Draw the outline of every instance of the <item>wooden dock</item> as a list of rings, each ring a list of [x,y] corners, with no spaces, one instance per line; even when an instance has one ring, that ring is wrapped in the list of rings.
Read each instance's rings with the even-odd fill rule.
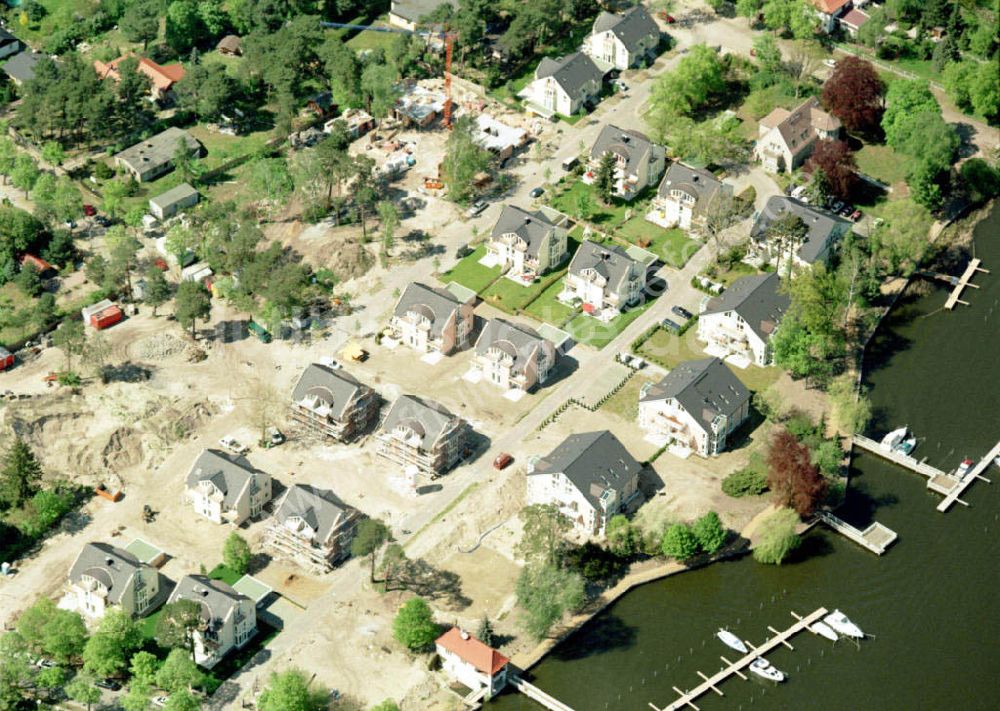
[[[758,658],[765,655],[781,644],[791,648],[788,640],[828,613],[826,608],[821,607],[803,619],[792,613],[797,622],[783,632],[768,628],[775,636],[767,640],[757,648],[747,642],[752,651],[737,661],[729,662],[725,657],[720,657],[726,666],[710,677],[698,672],[705,681],[693,690],[685,692],[673,687],[680,697],[669,705],[660,709],[650,701],[649,706],[656,711],[678,711],[685,708],[690,708],[698,711],[698,707],[693,702],[710,690],[720,696],[724,695],[717,685],[733,675],[737,675],[744,679],[748,678],[741,671]]]
[[[973,258],[970,262],[965,271],[958,279],[955,283],[954,287],[945,304],[945,309],[951,310],[958,304],[969,305],[967,301],[963,301],[959,298],[966,287],[975,288],[980,288],[976,285],[971,283],[971,280],[977,271],[985,273],[989,273],[987,269],[980,268],[981,260],[977,258]]]
[[[880,523],[875,522],[862,531],[829,512],[821,511],[818,515],[819,520],[857,544],[878,555],[884,554],[887,549],[898,537],[897,533]]]
[[[928,487],[941,493],[946,493],[951,490],[953,483],[958,482],[956,478],[927,464],[926,462],[894,450],[886,450],[876,441],[861,435],[854,435],[853,444],[864,450],[888,460],[928,478]]]
[[[990,480],[980,475],[987,469],[997,456],[1000,456],[1000,442],[998,442],[991,451],[960,480],[955,485],[947,494],[937,507],[937,511],[941,512],[945,512],[956,502],[969,505],[958,497],[978,478],[990,484]]]
[[[561,702],[537,687],[525,681],[518,676],[512,675],[510,681],[511,685],[516,689],[537,703],[552,711],[574,711],[571,707]]]

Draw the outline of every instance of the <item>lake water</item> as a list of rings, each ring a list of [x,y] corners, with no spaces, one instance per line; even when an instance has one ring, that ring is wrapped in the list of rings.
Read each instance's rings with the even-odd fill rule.
[[[793,638],[794,651],[780,648],[767,656],[791,677],[780,687],[734,677],[722,684],[724,699],[709,693],[695,702],[703,710],[874,709],[885,711],[952,708],[966,710],[1000,708],[1000,559],[1000,470],[993,466],[984,474],[996,483],[975,482],[964,495],[972,507],[955,506],[945,515],[934,510],[941,497],[925,489],[925,478],[866,455],[855,456],[847,505],[837,513],[858,526],[876,519],[899,533],[899,539],[881,559],[824,528],[808,535],[796,560],[779,567],[758,565],[748,557],[675,576],[632,591],[572,636],[532,671],[533,683],[578,711],[661,708],[677,698],[672,686],[687,690],[700,683],[697,670],[710,675],[723,666],[718,656],[737,657],[712,636],[721,625],[756,643],[768,636],[767,625],[783,629],[793,622],[790,611],[806,614],[821,606],[841,609],[875,639],[834,644],[806,633]],[[876,415],[872,436],[907,423],[921,439],[915,454],[941,469],[952,470],[966,455],[978,461],[1000,437],[1000,208],[975,229],[975,253],[993,273],[974,279],[983,288],[966,290],[964,298],[972,304],[943,312],[946,290],[936,288],[928,296],[905,298],[877,334],[866,371]],[[488,705],[488,711],[540,708],[522,695],[507,693]]]

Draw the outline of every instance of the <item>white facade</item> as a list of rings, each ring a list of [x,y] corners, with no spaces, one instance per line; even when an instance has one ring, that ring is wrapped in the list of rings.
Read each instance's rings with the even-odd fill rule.
[[[674,398],[667,398],[662,400],[640,401],[639,406],[638,422],[642,429],[655,437],[674,440],[676,444],[702,456],[713,456],[722,452],[725,448],[727,437],[741,425],[748,415],[748,405],[731,419],[721,415],[714,419],[711,427],[707,428],[694,417]]]
[[[716,351],[725,351],[730,354],[745,357],[758,366],[763,367],[771,364],[773,356],[769,341],[764,341],[735,310],[721,313],[703,314],[698,319],[697,339]]]
[[[658,43],[658,37],[654,38],[649,37],[641,39],[637,52],[630,52],[628,48],[615,34],[611,29],[600,33],[590,35],[585,39],[581,50],[595,60],[609,64],[618,70],[624,70],[636,65],[641,58],[654,49]]]
[[[536,384],[541,385],[547,380],[555,364],[555,351],[539,347],[528,357],[531,361],[526,365],[524,371],[515,368],[515,358],[501,348],[491,347],[483,354],[477,355],[476,364],[482,372],[485,380],[498,387],[506,390],[510,389],[531,390]]]
[[[646,215],[647,220],[665,228],[679,227],[686,230],[690,230],[692,226],[692,219],[696,201],[695,197],[683,190],[673,189],[666,196],[658,195],[652,200],[650,211]]]
[[[271,478],[261,473],[250,477],[243,490],[232,504],[226,504],[226,495],[211,480],[201,480],[186,490],[187,499],[197,513],[217,524],[228,523],[238,526],[249,518],[259,515],[265,504],[271,499]]]
[[[566,255],[567,246],[566,231],[561,227],[554,227],[543,240],[536,256],[529,255],[527,242],[518,234],[511,232],[490,237],[487,247],[487,253],[491,255],[501,270],[511,276],[523,275],[533,277],[541,275],[562,262]]]
[[[588,537],[592,535],[603,536],[606,524],[610,517],[607,510],[596,510],[584,495],[564,473],[536,475],[527,476],[527,505],[555,505],[562,514],[572,521],[574,530],[581,535]]]
[[[616,289],[606,278],[593,269],[585,269],[578,273],[567,272],[563,280],[563,289],[557,298],[568,303],[578,302],[587,306],[589,311],[607,318],[613,318],[626,306],[636,302],[641,296],[645,283],[645,270],[636,263],[620,289]]]
[[[634,165],[630,167],[628,158],[615,151],[614,195],[627,201],[632,199],[645,188],[656,184],[665,167],[665,151],[663,147],[653,143],[645,159],[634,161]],[[590,161],[582,177],[583,182],[587,184],[595,184],[601,161],[603,156],[595,156]]]
[[[140,616],[147,611],[154,601],[159,591],[159,577],[157,571],[149,566],[143,565],[138,568],[122,592],[117,603],[111,602],[109,590],[103,582],[96,577],[84,574],[76,581],[71,581],[68,590],[69,606],[88,619],[99,620],[111,608],[118,607],[130,617]]]

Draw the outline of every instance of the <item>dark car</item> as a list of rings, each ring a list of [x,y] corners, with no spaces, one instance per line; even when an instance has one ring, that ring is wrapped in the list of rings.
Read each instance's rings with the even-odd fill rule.
[[[693,316],[693,314],[682,306],[676,305],[671,309],[674,314],[686,320],[690,320]]]
[[[117,691],[122,688],[121,684],[113,679],[108,678],[104,679],[99,679],[94,682],[94,685],[100,688],[112,691]]]
[[[536,187],[529,192],[529,196],[532,198],[538,198],[544,193],[544,189],[541,187]]]
[[[456,249],[455,256],[456,259],[461,259],[473,253],[474,250],[467,244],[463,244]]]
[[[670,319],[662,319],[661,325],[664,329],[670,332],[676,334],[680,332],[681,326],[675,322]]]

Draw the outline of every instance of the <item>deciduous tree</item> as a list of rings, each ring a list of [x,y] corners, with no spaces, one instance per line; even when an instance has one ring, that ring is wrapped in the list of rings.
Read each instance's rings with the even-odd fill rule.
[[[796,532],[796,527],[799,522],[799,516],[789,508],[780,508],[761,522],[757,539],[753,549],[754,559],[761,563],[772,564],[780,564],[793,551],[801,544],[801,538]]]
[[[235,532],[231,532],[224,544],[222,555],[224,564],[236,573],[242,575],[247,573],[252,555],[250,547],[246,539]]]
[[[375,557],[377,552],[389,539],[389,530],[380,520],[367,518],[358,523],[355,535],[351,543],[351,554],[355,557],[362,557],[366,555],[370,556],[370,582],[375,583]]]
[[[203,681],[204,676],[190,656],[184,649],[176,648],[171,650],[167,657],[156,672],[155,679],[156,685],[172,694],[177,692],[186,691]]]
[[[536,561],[547,564],[555,564],[565,545],[564,535],[572,526],[571,521],[552,504],[536,504],[522,508],[520,515],[523,525],[522,537],[515,549],[517,555],[530,562]]]
[[[433,614],[427,603],[422,598],[416,597],[405,602],[397,613],[393,623],[393,633],[396,640],[412,651],[421,651],[429,648],[440,633],[440,627],[433,619]]]
[[[66,371],[72,371],[72,357],[81,353],[85,343],[85,334],[83,321],[74,319],[66,319],[53,333],[52,337],[54,345],[63,351],[66,361]]]
[[[448,186],[448,198],[454,202],[465,203],[472,195],[475,189],[474,177],[488,168],[491,158],[490,153],[474,141],[474,122],[470,116],[461,116],[455,122],[446,142],[446,154],[441,166],[441,174],[444,181]]]
[[[819,141],[807,163],[810,170],[822,170],[834,195],[845,201],[849,198],[857,183],[857,168],[853,152],[845,141],[835,141]]]
[[[86,706],[87,711],[91,711],[92,705],[100,701],[101,697],[101,691],[95,686],[96,678],[91,674],[84,672],[79,672],[65,687],[66,694],[70,699]]]
[[[727,537],[727,532],[716,512],[711,511],[696,520],[691,529],[700,547],[705,553],[714,554],[725,544]]]
[[[808,447],[800,443],[791,433],[784,429],[779,429],[772,438],[768,455],[768,486],[772,490],[776,504],[794,509],[799,515],[804,516],[812,513],[827,491],[827,483],[811,460],[811,455]]]
[[[328,707],[330,691],[318,685],[313,686],[305,673],[298,669],[290,669],[280,673],[273,672],[267,686],[258,699],[257,706],[261,711],[322,711]]]
[[[583,578],[577,573],[548,564],[531,563],[523,569],[516,583],[516,596],[523,613],[523,623],[527,631],[535,638],[540,640],[546,636],[553,625],[567,613],[575,612],[581,607],[585,599],[585,586]]]
[[[84,667],[87,671],[102,677],[118,676],[125,672],[133,652],[139,649],[142,643],[142,634],[137,624],[123,610],[113,609],[106,612],[94,634],[89,639],[83,653]]]
[[[157,623],[155,635],[157,642],[162,646],[170,648],[180,648],[188,650],[193,659],[194,642],[193,633],[202,627],[201,609],[198,603],[191,600],[181,599],[163,606],[160,618]]]
[[[838,60],[831,76],[823,85],[822,103],[830,112],[840,120],[848,131],[856,131],[870,135],[878,129],[883,110],[884,84],[871,63],[857,57],[848,56]]]
[[[678,523],[670,526],[664,533],[661,549],[664,555],[684,562],[696,555],[699,549],[699,543],[691,529],[686,524]]]

